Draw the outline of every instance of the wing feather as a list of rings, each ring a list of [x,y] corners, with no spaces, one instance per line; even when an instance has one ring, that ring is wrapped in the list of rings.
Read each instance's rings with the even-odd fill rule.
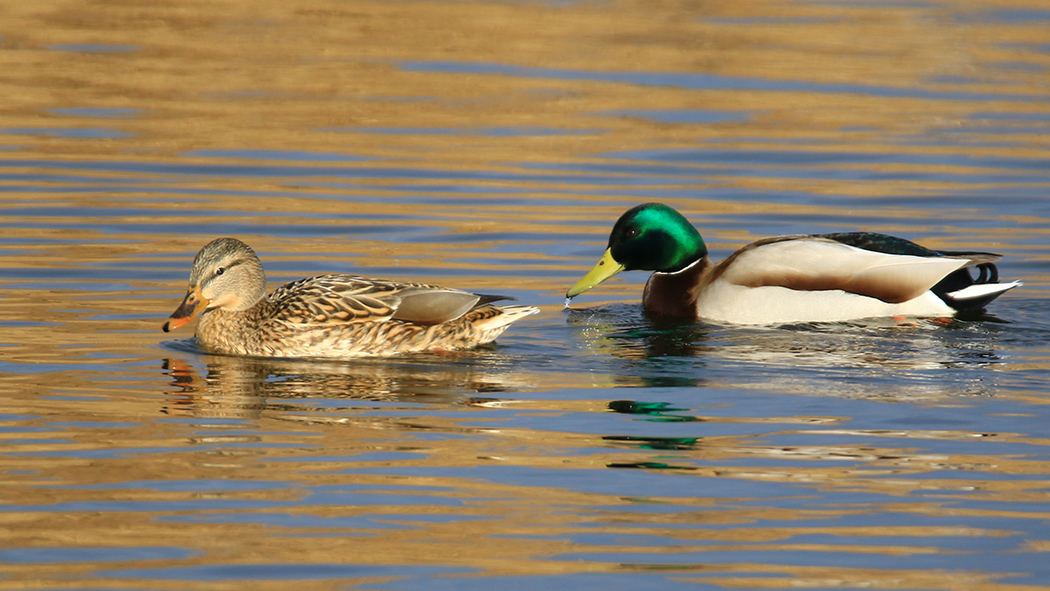
[[[478,295],[454,289],[412,288],[404,290],[401,294],[401,302],[392,316],[397,319],[427,325],[440,324],[460,317],[473,308],[482,299]]]
[[[792,236],[756,242],[738,251],[719,266],[720,278],[731,283],[747,287],[777,286],[803,291],[841,290],[850,293],[872,297],[890,303],[900,303],[922,295],[949,273],[971,263],[968,259],[889,254],[867,250],[820,237]]]
[[[274,310],[274,318],[291,324],[306,325],[340,324],[368,321],[382,321],[392,319],[426,325],[438,324],[459,318],[479,303],[481,296],[464,291],[424,284],[368,279],[350,275],[330,274],[296,281],[278,288],[269,296]]]

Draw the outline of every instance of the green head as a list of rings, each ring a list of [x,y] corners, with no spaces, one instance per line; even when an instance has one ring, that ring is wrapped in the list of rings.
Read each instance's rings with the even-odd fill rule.
[[[657,203],[648,203],[634,207],[622,215],[613,227],[608,244],[613,259],[623,265],[625,270],[644,270],[671,273],[681,270],[707,255],[707,248],[701,236],[685,217],[670,207]]]
[[[606,253],[590,272],[566,292],[569,298],[588,290],[623,270],[645,270],[669,273],[679,272],[707,255],[707,248],[699,233],[681,214],[666,205],[655,203],[648,203],[631,208],[618,219],[611,232]]]

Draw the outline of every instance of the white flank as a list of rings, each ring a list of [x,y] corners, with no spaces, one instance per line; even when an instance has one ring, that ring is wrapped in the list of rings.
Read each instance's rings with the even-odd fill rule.
[[[902,316],[913,317],[954,317],[955,311],[942,300],[931,292],[925,292],[918,297],[898,304],[890,304],[877,299],[836,290],[816,291],[802,291],[779,287],[767,287],[751,288],[735,285],[722,281],[717,281],[703,291],[698,303],[698,315],[705,320],[738,324],[779,324],[805,322],[839,322],[868,318]]]

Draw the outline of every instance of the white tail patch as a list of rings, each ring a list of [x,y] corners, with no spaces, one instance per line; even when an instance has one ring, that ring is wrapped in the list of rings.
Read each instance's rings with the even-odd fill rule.
[[[503,328],[524,317],[541,312],[538,308],[530,306],[518,306],[497,306],[502,313],[491,318],[477,322],[475,326],[482,330],[491,330]]]
[[[1014,281],[1009,283],[1001,283],[979,284],[969,286],[960,290],[947,293],[948,296],[957,300],[966,300],[983,298],[989,295],[995,294],[997,295],[1023,284],[1019,281]]]

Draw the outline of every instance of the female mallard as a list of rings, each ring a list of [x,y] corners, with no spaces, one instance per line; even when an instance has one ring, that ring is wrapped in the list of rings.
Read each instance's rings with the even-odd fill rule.
[[[202,348],[219,353],[263,357],[297,357],[342,358],[389,355],[419,351],[460,349],[491,342],[516,320],[540,311],[531,306],[492,306],[492,302],[510,298],[480,295],[431,285],[378,280],[340,274],[321,275],[286,284],[267,296],[265,275],[259,258],[249,246],[234,238],[219,238],[206,245],[194,258],[187,296],[162,329],[166,332],[181,327],[200,315],[195,337]]]
[[[944,317],[960,312],[976,313],[1002,293],[1021,283],[1000,283],[994,263],[1001,255],[981,252],[933,251],[901,238],[869,232],[786,236],[763,239],[745,246],[717,265],[710,263],[706,247],[699,233],[681,214],[666,205],[651,203],[631,208],[616,223],[610,235],[608,249],[594,268],[565,294],[570,299],[624,270],[653,270],[642,297],[645,310],[658,315],[744,324],[768,324],[802,322],[830,322],[889,316]],[[979,273],[975,280],[967,268],[976,267]]]

